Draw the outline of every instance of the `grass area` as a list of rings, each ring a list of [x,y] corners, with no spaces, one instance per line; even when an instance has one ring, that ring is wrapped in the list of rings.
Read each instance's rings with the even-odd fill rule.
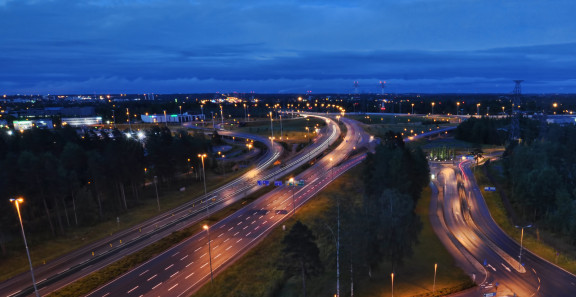
[[[296,143],[307,142],[311,138],[315,137],[314,128],[316,126],[321,128],[326,125],[323,120],[313,117],[306,117],[308,118],[284,119],[282,122],[282,141],[289,143]],[[249,122],[243,127],[232,127],[231,129],[238,132],[254,134],[262,136],[270,136],[271,134],[269,121],[259,121],[257,122]],[[281,128],[280,130],[280,121],[275,119],[272,124],[273,126],[275,138],[279,140]],[[309,130],[305,130],[307,126]]]
[[[576,274],[576,247],[570,245],[560,239],[547,231],[532,228],[530,229],[525,229],[523,241],[523,245],[527,249],[552,263],[554,263],[572,273]],[[514,224],[510,220],[501,198],[498,192],[488,192],[484,191],[484,186],[493,186],[489,181],[483,170],[475,170],[475,176],[492,216],[495,221],[507,234],[518,242],[520,242],[521,230],[514,227]],[[502,179],[503,177],[497,177]],[[498,189],[500,192],[502,189]]]
[[[286,278],[282,272],[276,268],[280,260],[281,242],[285,233],[280,227],[274,230],[253,249],[215,278],[213,285],[208,284],[192,296],[197,297],[244,296],[277,296],[281,297],[301,296],[300,277]],[[428,206],[430,202],[430,190],[427,189],[418,203],[417,212],[423,223],[423,228],[412,258],[406,260],[405,265],[397,269],[395,283],[395,296],[431,296],[434,268],[434,263],[439,263],[436,283],[437,293],[459,291],[472,285],[468,277],[456,266],[452,257],[445,249],[433,231],[428,219]],[[345,191],[350,199],[359,199],[361,194],[357,190],[361,177],[362,167],[358,166],[342,176],[297,211],[296,215],[285,223],[287,231],[298,219],[310,227],[318,238],[318,243],[325,268],[324,273],[308,281],[308,296],[333,296],[335,287],[334,242],[323,221],[334,204],[332,197],[337,193]],[[360,296],[382,296],[390,293],[390,272],[382,270],[373,272],[373,279],[369,280],[367,276],[355,276],[355,293]],[[349,286],[348,279],[341,278],[341,286]],[[349,265],[343,265],[342,270],[349,270]],[[390,267],[385,262],[380,267]]]
[[[70,229],[66,235],[55,238],[46,238],[42,235],[27,234],[30,251],[34,266],[38,267],[49,261],[113,234],[141,223],[159,214],[157,208],[155,192],[153,186],[148,186],[143,190],[141,204],[130,209],[127,213],[120,215],[120,230],[115,217],[92,226]],[[8,279],[29,270],[27,259],[19,237],[17,241],[12,241],[8,247],[10,253],[0,260],[0,281]],[[192,187],[186,186],[186,191],[182,192],[178,190],[184,182],[178,186],[174,185],[169,188],[159,188],[161,209],[164,211],[172,209],[187,202],[203,193],[203,185],[201,181],[196,181]],[[247,171],[241,171],[225,175],[207,174],[207,190],[211,191],[237,178]]]
[[[50,297],[68,297],[85,295],[99,287],[105,284],[127,272],[182,241],[201,231],[205,222],[199,222],[187,228],[174,232],[137,252],[123,258],[95,272],[48,295]],[[245,205],[255,200],[266,193],[274,189],[274,187],[266,187],[218,212],[214,213],[204,221],[214,222],[218,221],[232,214],[240,209]]]

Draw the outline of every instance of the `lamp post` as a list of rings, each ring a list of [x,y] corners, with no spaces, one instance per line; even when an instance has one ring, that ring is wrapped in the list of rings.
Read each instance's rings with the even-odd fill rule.
[[[271,139],[274,139],[273,128],[273,117],[272,112],[269,113],[270,117],[271,131]]]
[[[282,140],[283,134],[282,118],[281,114],[279,114],[280,124],[281,132],[280,136],[280,140]]]
[[[460,102],[457,102],[457,111],[456,115],[459,115],[459,110]]]
[[[431,115],[432,114],[433,115],[434,114],[434,110],[435,102],[433,102],[431,103],[432,109]]]
[[[164,116],[165,125],[167,128],[167,113],[165,109],[164,112],[163,110]]]
[[[154,181],[155,189],[157,200],[158,211],[160,211],[160,205],[158,192],[157,185],[157,180],[158,180],[157,176],[154,176]]]
[[[477,103],[477,115],[479,116],[480,115],[479,110],[479,108],[481,104],[479,103]]]
[[[207,194],[206,183],[205,169],[204,162],[204,158],[208,157],[207,156],[206,154],[198,154],[198,157],[201,158],[202,166],[203,175],[204,185],[205,195]]]
[[[126,107],[126,112],[128,120],[129,127],[130,131],[131,134],[132,132],[130,117],[129,109],[127,108]]]
[[[295,181],[293,177],[292,176],[289,180],[289,184],[293,185],[292,186],[292,194],[293,210],[293,214],[295,214],[295,198],[294,196],[295,192],[294,194],[295,188]]]
[[[245,118],[245,122],[247,122],[247,115],[246,104],[245,103],[243,104],[244,108]]]
[[[411,114],[414,114],[414,103],[411,104],[412,110]]]
[[[520,269],[521,264],[521,260],[523,248],[523,233],[524,228],[528,228],[532,227],[531,223],[530,225],[524,226],[515,226],[516,228],[520,228],[521,230],[521,238],[520,247],[519,260],[518,269]]]
[[[435,292],[435,285],[436,279],[437,267],[437,263],[435,263],[434,266],[434,275],[433,290],[433,295]]]
[[[394,288],[394,273],[391,273],[391,296],[393,297],[394,295],[393,296]]]
[[[505,106],[502,106],[502,112],[504,115],[505,111]]]
[[[203,228],[207,231],[208,241],[209,256],[210,274],[211,280],[211,284],[213,284],[213,274],[211,256],[211,241],[210,237],[209,226],[208,225],[204,225]]]
[[[39,293],[38,292],[34,275],[33,267],[26,238],[23,226],[23,224],[19,207],[19,203],[23,203],[24,199],[21,197],[18,198],[12,198],[11,197],[10,202],[14,203],[16,208],[21,228],[21,230],[24,242],[27,255],[30,268],[31,277],[32,277],[33,286],[35,291],[35,296],[39,297]]]
[[[203,105],[201,104],[200,106],[201,108],[202,120],[204,120],[204,114],[203,109]]]
[[[220,105],[221,115],[221,123],[223,126],[223,109],[222,105]]]

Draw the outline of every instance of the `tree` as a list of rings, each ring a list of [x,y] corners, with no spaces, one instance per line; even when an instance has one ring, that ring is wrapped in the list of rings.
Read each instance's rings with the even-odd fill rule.
[[[310,229],[299,221],[297,221],[284,238],[282,242],[284,247],[282,253],[283,254],[282,261],[279,266],[283,270],[290,275],[294,275],[299,272],[300,272],[302,278],[303,294],[304,297],[306,296],[306,279],[321,272],[323,268],[320,258],[320,252],[316,243],[316,238]]]

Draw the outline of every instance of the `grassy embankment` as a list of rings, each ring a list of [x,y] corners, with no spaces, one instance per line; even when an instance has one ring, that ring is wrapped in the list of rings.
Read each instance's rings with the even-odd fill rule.
[[[544,230],[532,228],[524,230],[523,246],[527,249],[552,263],[554,263],[572,273],[576,273],[576,247],[568,244],[560,238]],[[488,192],[484,191],[484,186],[493,186],[489,181],[483,170],[475,170],[475,177],[494,220],[507,234],[518,242],[520,242],[521,230],[516,228],[508,215],[501,198],[498,192]],[[493,163],[490,171],[492,176],[498,179],[499,184],[505,184],[504,178],[495,168],[496,164]],[[499,188],[498,191],[506,191],[506,189]]]
[[[193,297],[248,296],[278,296],[282,297],[301,296],[300,277],[287,278],[277,267],[280,260],[281,242],[285,232],[280,227],[276,229],[251,251],[216,277],[213,285],[206,285],[196,293]],[[471,285],[468,277],[456,266],[452,257],[445,249],[434,233],[428,219],[428,206],[430,202],[430,190],[426,189],[423,193],[416,210],[422,221],[423,228],[419,236],[419,242],[414,250],[414,255],[405,261],[404,265],[396,270],[394,292],[396,296],[431,296],[434,268],[434,263],[439,263],[436,283],[437,293],[460,290]],[[308,281],[308,296],[333,296],[335,292],[334,242],[323,221],[333,204],[332,198],[335,193],[344,191],[349,194],[350,199],[360,199],[359,192],[354,190],[361,181],[362,168],[359,166],[346,173],[297,211],[295,217],[289,219],[286,223],[287,230],[298,220],[309,226],[317,236],[322,259],[326,269],[323,274]],[[378,270],[373,272],[373,279],[369,280],[367,275],[355,275],[354,292],[360,296],[382,296],[390,291],[390,271]],[[349,286],[349,279],[341,279],[341,286]],[[349,265],[342,264],[341,270],[349,270]],[[379,267],[390,267],[386,262]]]

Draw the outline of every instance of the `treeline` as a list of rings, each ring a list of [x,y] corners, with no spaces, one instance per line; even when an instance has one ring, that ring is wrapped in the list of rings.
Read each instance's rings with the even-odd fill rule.
[[[477,118],[472,117],[458,125],[455,131],[455,139],[461,140],[478,144],[499,145],[503,145],[507,139],[507,127],[510,123],[510,119],[495,119],[487,117]]]
[[[197,154],[210,152],[211,142],[202,134],[190,135],[185,131],[172,132],[165,128],[155,127],[145,133],[145,138],[140,138],[135,135],[129,136],[115,129],[111,138],[104,132],[100,137],[89,131],[81,135],[73,128],[65,127],[54,131],[37,129],[11,135],[4,133],[0,136],[0,212],[4,214],[0,219],[0,242],[4,242],[7,235],[16,233],[18,223],[14,207],[8,202],[9,198],[23,196],[26,200],[22,206],[23,218],[26,222],[27,232],[56,235],[66,233],[67,229],[76,226],[89,225],[115,216],[125,212],[142,201],[143,186],[157,176],[160,183],[170,183],[179,175],[201,167]]]
[[[526,221],[534,223],[566,237],[572,244],[576,244],[576,126],[569,126],[549,125],[548,130],[541,139],[530,142],[526,141],[518,145],[508,147],[505,156],[505,170],[511,194],[510,200]]]

